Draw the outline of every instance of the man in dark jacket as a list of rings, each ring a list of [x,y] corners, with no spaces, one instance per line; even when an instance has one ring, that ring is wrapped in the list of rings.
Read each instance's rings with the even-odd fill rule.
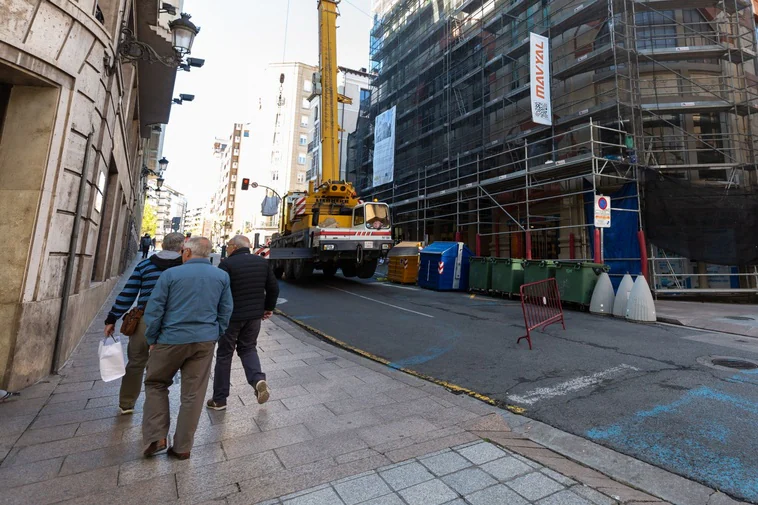
[[[104,332],[107,337],[115,332],[115,323],[130,309],[137,298],[137,307],[145,309],[153,289],[162,272],[172,267],[182,265],[181,251],[184,243],[183,236],[178,233],[169,233],[163,240],[163,250],[138,263],[122,291],[117,297],[115,302],[105,321],[105,327]],[[136,333],[129,337],[127,352],[128,362],[126,366],[126,374],[122,379],[119,397],[120,414],[132,414],[142,387],[143,375],[149,356],[149,348],[145,336],[146,327],[143,321],[139,321]]]
[[[265,375],[262,371],[257,349],[257,340],[262,321],[272,316],[279,293],[278,283],[267,259],[250,253],[250,239],[239,234],[228,241],[229,257],[219,265],[230,277],[233,302],[234,306],[228,329],[218,342],[214,375],[213,398],[207,401],[207,407],[216,410],[226,409],[230,386],[231,362],[235,348],[241,360],[248,383],[253,386],[259,404],[265,403],[270,397]]]
[[[147,232],[142,238],[140,242],[140,246],[142,253],[142,259],[147,259],[149,251],[152,244],[152,240],[149,234]]]

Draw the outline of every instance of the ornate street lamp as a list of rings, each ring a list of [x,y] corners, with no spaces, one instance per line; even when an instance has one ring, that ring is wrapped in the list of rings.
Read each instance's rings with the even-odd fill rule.
[[[164,155],[158,162],[159,168],[161,173],[163,173],[166,169],[169,162]]]
[[[179,18],[168,23],[172,38],[173,55],[161,55],[147,43],[137,40],[133,31],[124,25],[121,30],[121,38],[116,49],[116,60],[111,64],[106,60],[106,67],[111,75],[115,70],[116,65],[119,61],[128,62],[145,61],[151,63],[160,63],[169,67],[179,67],[184,64],[184,57],[190,53],[195,37],[201,29],[190,21],[191,15],[182,12]]]
[[[162,187],[164,182],[164,178],[162,177],[158,177],[156,181],[157,187],[159,191]]]
[[[181,13],[180,18],[173,20],[168,24],[172,34],[173,48],[182,58],[186,55],[190,53],[195,37],[199,32],[200,28],[190,21],[191,16],[186,13]]]

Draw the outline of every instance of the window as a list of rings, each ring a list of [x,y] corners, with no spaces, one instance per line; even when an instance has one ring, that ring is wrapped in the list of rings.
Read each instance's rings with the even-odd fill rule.
[[[384,204],[369,203],[365,205],[366,227],[368,228],[377,229],[388,228],[390,227],[389,208]]]
[[[271,180],[274,181],[278,181],[279,179],[279,172],[277,171],[272,171],[271,174]]]
[[[299,145],[303,146],[308,144],[308,139],[307,135],[303,134],[302,133],[299,137]]]
[[[309,124],[309,120],[308,116],[302,115],[304,116],[301,116],[300,126],[303,127],[307,127]]]
[[[95,211],[99,213],[101,212],[103,201],[103,194],[105,190],[106,177],[104,173],[100,171],[98,178],[97,191],[95,199]]]
[[[361,89],[360,92],[360,102],[361,106],[364,106],[364,103],[367,107],[371,98],[371,91],[367,89]]]
[[[236,156],[238,156],[240,151],[238,150],[240,149],[234,149],[233,154]]]
[[[304,165],[306,161],[306,154],[302,153],[300,153],[299,152],[297,161],[299,165]]]
[[[313,114],[314,118],[314,122],[319,120],[319,107],[315,105]]]
[[[281,142],[281,134],[277,132],[277,133],[274,134],[274,139],[273,141],[274,145],[279,145]]]
[[[305,173],[298,173],[297,176],[297,183],[301,184],[305,183],[306,176]]]
[[[240,136],[235,136],[235,142],[239,143],[241,140]]]
[[[365,210],[362,208],[358,208],[354,210],[353,226],[360,226],[364,224],[365,220],[363,212]]]
[[[236,168],[234,169],[238,168],[238,162],[233,162],[232,164],[232,168]]]
[[[303,98],[302,101],[302,108],[306,109],[310,109],[310,102],[307,98]]]
[[[249,137],[250,135],[250,134],[249,130],[245,130],[243,134],[244,137]]]
[[[305,80],[304,82],[303,91],[308,92],[306,93],[311,93],[313,88],[312,83],[310,80]]]
[[[281,153],[278,151],[274,151],[273,153],[272,151],[271,160],[273,162],[279,162],[281,159]]]
[[[237,180],[237,176],[236,175],[232,175],[231,177],[231,181],[234,182]]]

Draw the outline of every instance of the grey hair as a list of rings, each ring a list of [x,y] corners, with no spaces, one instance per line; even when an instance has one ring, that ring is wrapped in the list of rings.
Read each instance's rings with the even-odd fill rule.
[[[184,248],[191,250],[192,257],[208,258],[211,254],[212,246],[210,240],[204,237],[198,237],[190,237],[184,244]]]
[[[162,249],[167,251],[180,252],[184,243],[184,236],[180,233],[168,233],[164,238],[162,244]]]
[[[240,248],[250,248],[251,244],[250,240],[244,235],[237,235],[229,240],[229,243],[234,246]]]

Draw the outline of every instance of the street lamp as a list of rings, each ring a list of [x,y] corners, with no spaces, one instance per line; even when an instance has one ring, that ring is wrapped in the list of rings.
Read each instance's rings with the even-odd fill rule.
[[[105,58],[105,64],[108,74],[114,74],[118,61],[125,62],[131,62],[144,61],[150,63],[160,63],[169,67],[178,67],[183,64],[184,57],[190,53],[195,37],[201,29],[190,21],[191,15],[182,12],[181,17],[170,22],[169,27],[172,37],[173,54],[167,55],[162,55],[146,43],[138,40],[132,30],[127,28],[126,21],[121,29],[121,37],[116,50],[116,61],[111,63],[107,54]]]
[[[200,28],[190,21],[191,16],[186,13],[181,13],[179,19],[173,20],[168,24],[172,34],[173,48],[182,58],[191,51],[195,36],[199,33]]]
[[[166,169],[169,162],[164,155],[158,162],[159,168],[161,173],[163,173]]]
[[[158,177],[156,181],[157,187],[159,191],[162,187],[164,182],[164,178],[162,177]]]

